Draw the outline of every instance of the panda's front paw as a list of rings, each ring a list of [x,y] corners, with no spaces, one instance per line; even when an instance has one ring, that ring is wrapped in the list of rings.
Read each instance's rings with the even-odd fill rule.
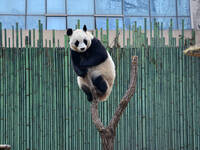
[[[85,76],[86,78],[87,72],[82,72],[77,75],[80,76],[84,78]]]
[[[87,95],[87,98],[89,102],[92,102],[93,98],[92,94],[88,94],[90,95]]]
[[[84,78],[87,74],[87,70],[85,68],[84,70],[80,70],[77,72],[78,76],[80,76]]]

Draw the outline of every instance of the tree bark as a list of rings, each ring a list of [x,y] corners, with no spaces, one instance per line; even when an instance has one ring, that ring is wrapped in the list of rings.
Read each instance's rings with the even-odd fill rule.
[[[102,149],[105,150],[114,150],[114,137],[110,137],[110,138],[103,136],[101,136],[102,144]]]
[[[98,102],[99,102],[97,98],[95,89],[96,88],[92,87],[93,100],[91,106],[92,119],[97,129],[100,134],[101,139],[102,143],[102,149],[105,150],[114,150],[114,140],[116,133],[116,129],[121,116],[123,113],[128,104],[128,103],[135,92],[137,75],[137,68],[138,58],[137,56],[133,56],[132,59],[131,71],[130,76],[130,82],[129,87],[125,94],[121,100],[112,118],[107,127],[104,127],[104,126],[99,117],[98,112]]]
[[[102,149],[105,150],[113,150],[114,149],[114,145],[115,131],[114,130],[110,128],[108,128],[104,129],[104,130],[100,132],[100,136],[102,141]]]

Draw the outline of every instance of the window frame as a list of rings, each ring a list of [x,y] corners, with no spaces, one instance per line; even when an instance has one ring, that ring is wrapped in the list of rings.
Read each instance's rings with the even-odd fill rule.
[[[189,16],[179,16],[178,11],[178,0],[175,0],[175,7],[176,15],[174,16],[152,16],[151,13],[151,0],[148,0],[149,4],[148,6],[149,8],[149,14],[148,16],[130,15],[125,15],[124,12],[124,1],[126,0],[121,0],[121,10],[122,10],[121,14],[117,15],[111,14],[107,15],[103,14],[97,14],[96,11],[96,0],[92,0],[94,1],[93,5],[94,3],[94,13],[91,15],[76,14],[76,15],[71,14],[67,14],[67,4],[68,0],[65,0],[65,14],[48,14],[47,11],[47,1],[49,0],[44,0],[45,2],[45,9],[44,14],[28,14],[28,0],[25,0],[25,14],[0,14],[0,16],[24,16],[25,18],[25,29],[27,29],[27,16],[44,16],[45,18],[45,24],[44,26],[46,30],[47,28],[47,23],[48,25],[47,18],[50,17],[65,17],[66,21],[66,28],[67,30],[68,20],[68,16],[73,16],[80,17],[78,16],[92,17],[90,16],[94,17],[94,28],[95,30],[97,26],[96,22],[96,18],[98,17],[111,18],[115,17],[118,18],[122,18],[122,22],[124,25],[125,21],[125,18],[128,17],[138,17],[149,18],[150,23],[154,21],[153,20],[152,18],[169,17],[167,18],[173,17],[171,18],[175,17],[176,19],[176,28],[179,29],[179,18],[189,18],[191,21],[190,3],[189,1]],[[191,22],[190,23],[191,25]]]

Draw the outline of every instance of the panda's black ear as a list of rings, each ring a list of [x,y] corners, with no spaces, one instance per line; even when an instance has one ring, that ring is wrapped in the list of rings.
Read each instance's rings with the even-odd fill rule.
[[[87,29],[86,25],[85,24],[83,27],[83,31],[85,31],[86,33]]]
[[[67,28],[67,35],[70,36],[72,35],[73,31],[70,27],[68,30]]]

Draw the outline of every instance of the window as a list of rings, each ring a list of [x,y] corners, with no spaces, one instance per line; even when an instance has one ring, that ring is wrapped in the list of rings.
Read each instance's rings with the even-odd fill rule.
[[[122,18],[108,18],[109,20],[109,30],[115,30],[116,28],[116,19],[120,20],[118,21],[119,23],[119,28],[123,29],[121,28],[123,28],[123,23]],[[96,19],[97,27],[98,29],[102,28],[104,31],[106,28],[106,22],[107,18],[105,17],[97,17]]]
[[[1,0],[0,3],[0,14],[25,14],[25,0],[16,0],[18,1],[14,0]]]
[[[108,14],[122,14],[122,1],[120,0],[96,0],[96,6],[95,4],[96,10],[96,14],[103,14],[101,15]]]
[[[2,28],[11,29],[12,29],[12,27],[13,25],[15,29],[16,26],[16,21],[18,24],[19,30],[20,28],[25,29],[25,17],[23,16],[0,16],[0,22],[2,22]]]
[[[151,10],[151,15],[154,16],[176,16],[176,5],[175,0],[151,0],[150,6]]]
[[[67,14],[76,15],[93,15],[94,13],[94,0],[68,0],[67,7]]]
[[[65,0],[46,0],[47,2],[47,13],[52,14],[65,14]]]
[[[179,29],[183,28],[182,27],[182,20],[184,20],[184,25],[185,29],[191,29],[191,21],[189,17],[179,17],[178,20],[179,18],[178,23]]]
[[[66,28],[66,18],[64,17],[48,17],[47,20],[47,29],[50,30],[54,29],[61,30],[65,30]]]
[[[142,29],[144,29],[144,18],[146,17],[126,17],[125,20],[125,25],[126,29],[128,29],[130,24],[131,26],[134,25],[135,20],[137,22],[137,26],[141,26]],[[147,29],[150,29],[150,22],[149,18],[145,18],[147,19]]]
[[[27,2],[28,5],[27,6],[27,13],[30,14],[45,14],[45,1],[43,0],[30,0],[28,1]]]
[[[146,1],[144,0],[143,1],[139,0],[124,0],[124,15],[127,16],[149,16],[149,1],[147,0]]]
[[[170,25],[170,21],[172,18],[173,29],[176,29],[177,27],[177,21],[175,17],[153,17],[152,19],[154,20],[155,18],[157,22],[162,22],[163,23],[163,27],[164,29],[168,29]]]
[[[116,26],[116,19],[120,20],[119,21],[119,28],[122,28],[124,23],[126,28],[127,28],[131,25],[137,20],[137,25],[141,25],[143,30],[144,26],[144,18],[148,19],[147,20],[147,29],[149,29],[150,22],[153,22],[155,18],[158,22],[163,22],[164,29],[169,29],[169,21],[172,17],[173,21],[173,26],[176,30],[181,28],[182,19],[186,20],[185,21],[185,29],[191,29],[190,8],[190,0],[16,0],[1,0],[0,11],[0,20],[5,27],[11,28],[13,24],[17,21],[21,27],[27,29],[38,28],[38,20],[40,19],[44,25],[44,29],[52,29],[63,30],[68,27],[75,28],[79,18],[81,25],[86,24],[89,29],[101,28],[106,29],[106,19],[109,18],[109,29],[114,30]]]
[[[73,17],[74,16],[69,16],[68,19],[67,24],[68,22],[67,26],[68,24],[68,28],[73,28],[74,30],[77,24],[78,20],[80,20],[80,26],[81,24],[80,28],[82,28],[85,23],[87,25],[87,29],[90,30],[94,29],[94,17],[77,16]]]
[[[45,29],[45,23],[46,25],[45,17],[43,16],[27,16],[27,29],[31,29],[38,28],[38,20],[42,21],[41,22],[42,25],[43,23],[43,29]]]

